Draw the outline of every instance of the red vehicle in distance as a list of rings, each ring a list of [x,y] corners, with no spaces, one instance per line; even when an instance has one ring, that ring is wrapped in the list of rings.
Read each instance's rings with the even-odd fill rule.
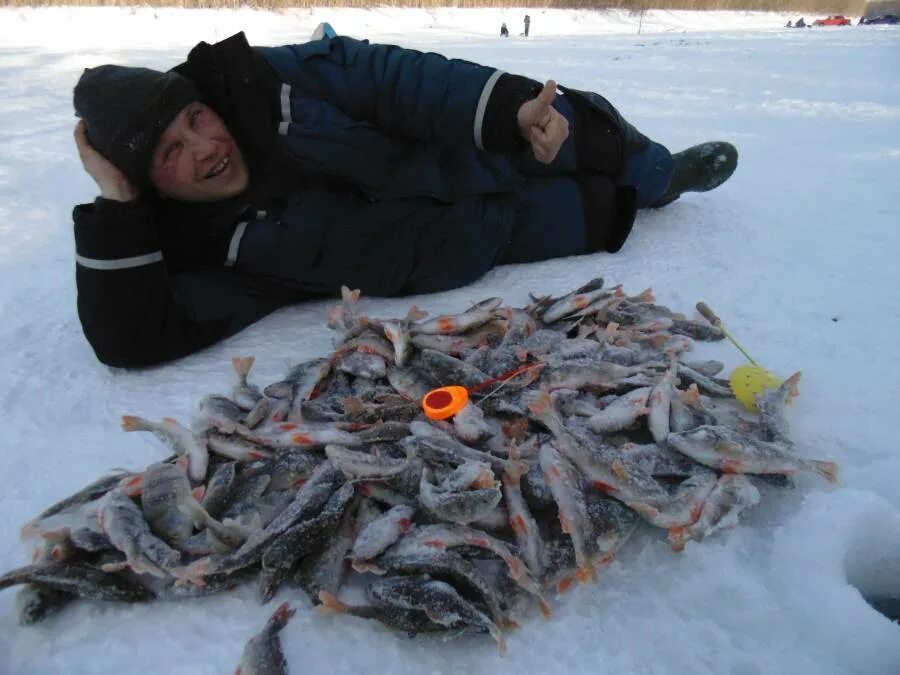
[[[833,15],[823,19],[818,19],[813,22],[812,26],[850,26],[852,21],[841,15]]]

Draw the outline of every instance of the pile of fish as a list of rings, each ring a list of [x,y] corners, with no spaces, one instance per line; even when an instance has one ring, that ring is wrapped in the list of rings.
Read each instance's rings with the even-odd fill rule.
[[[503,650],[506,635],[533,607],[550,616],[549,594],[592,579],[640,526],[663,529],[675,552],[737,522],[740,514],[760,501],[757,480],[788,484],[794,472],[813,472],[835,482],[837,465],[800,456],[790,438],[784,412],[800,373],[758,398],[759,415],[738,406],[727,381],[716,377],[722,363],[687,359],[695,340],[721,340],[722,330],[656,304],[649,290],[633,297],[596,279],[562,297],[534,297],[526,308],[505,307],[499,297],[486,300],[457,315],[428,318],[414,306],[404,319],[378,320],[361,314],[357,293],[345,289],[342,303],[329,309],[328,324],[335,331],[333,355],[296,364],[282,379],[261,389],[249,380],[253,357],[232,359],[237,378],[230,395],[205,397],[189,428],[173,419],[122,418],[123,430],[151,432],[176,454],[138,474],[110,474],[48,509],[23,527],[22,538],[36,544],[32,564],[0,576],[0,589],[20,583],[20,619],[25,625],[39,621],[78,597],[127,602],[204,596],[256,580],[260,600],[267,603],[283,585],[301,588],[322,610],[375,619],[407,634],[488,632]],[[278,672],[285,667],[277,634],[294,612],[284,604],[243,653],[246,672],[265,662]],[[422,396],[448,384],[466,388],[469,402],[449,419],[433,420],[423,415]],[[348,589],[364,600],[346,603]]]

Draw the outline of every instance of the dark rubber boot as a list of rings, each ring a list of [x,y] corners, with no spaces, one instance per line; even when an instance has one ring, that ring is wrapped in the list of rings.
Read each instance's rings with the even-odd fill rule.
[[[660,198],[652,204],[652,208],[658,208],[666,205],[677,199],[685,192],[704,192],[714,189],[726,181],[732,174],[737,166],[738,158],[738,151],[732,144],[720,141],[699,144],[673,155],[675,165],[670,185]]]

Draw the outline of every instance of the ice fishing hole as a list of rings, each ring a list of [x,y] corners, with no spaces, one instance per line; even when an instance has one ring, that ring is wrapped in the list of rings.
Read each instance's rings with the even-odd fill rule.
[[[874,609],[892,621],[900,621],[900,523],[880,521],[860,528],[851,539],[845,559],[845,571],[847,582],[856,588],[867,603]]]

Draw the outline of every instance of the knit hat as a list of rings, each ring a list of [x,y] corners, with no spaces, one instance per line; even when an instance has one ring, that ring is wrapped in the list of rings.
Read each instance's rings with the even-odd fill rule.
[[[159,138],[176,116],[189,104],[200,99],[201,95],[192,81],[174,72],[162,72],[144,68],[105,65],[85,70],[74,89],[74,104],[76,115],[84,120],[88,140],[97,151],[121,170],[136,187],[143,190],[150,186],[149,171],[153,153]]]

